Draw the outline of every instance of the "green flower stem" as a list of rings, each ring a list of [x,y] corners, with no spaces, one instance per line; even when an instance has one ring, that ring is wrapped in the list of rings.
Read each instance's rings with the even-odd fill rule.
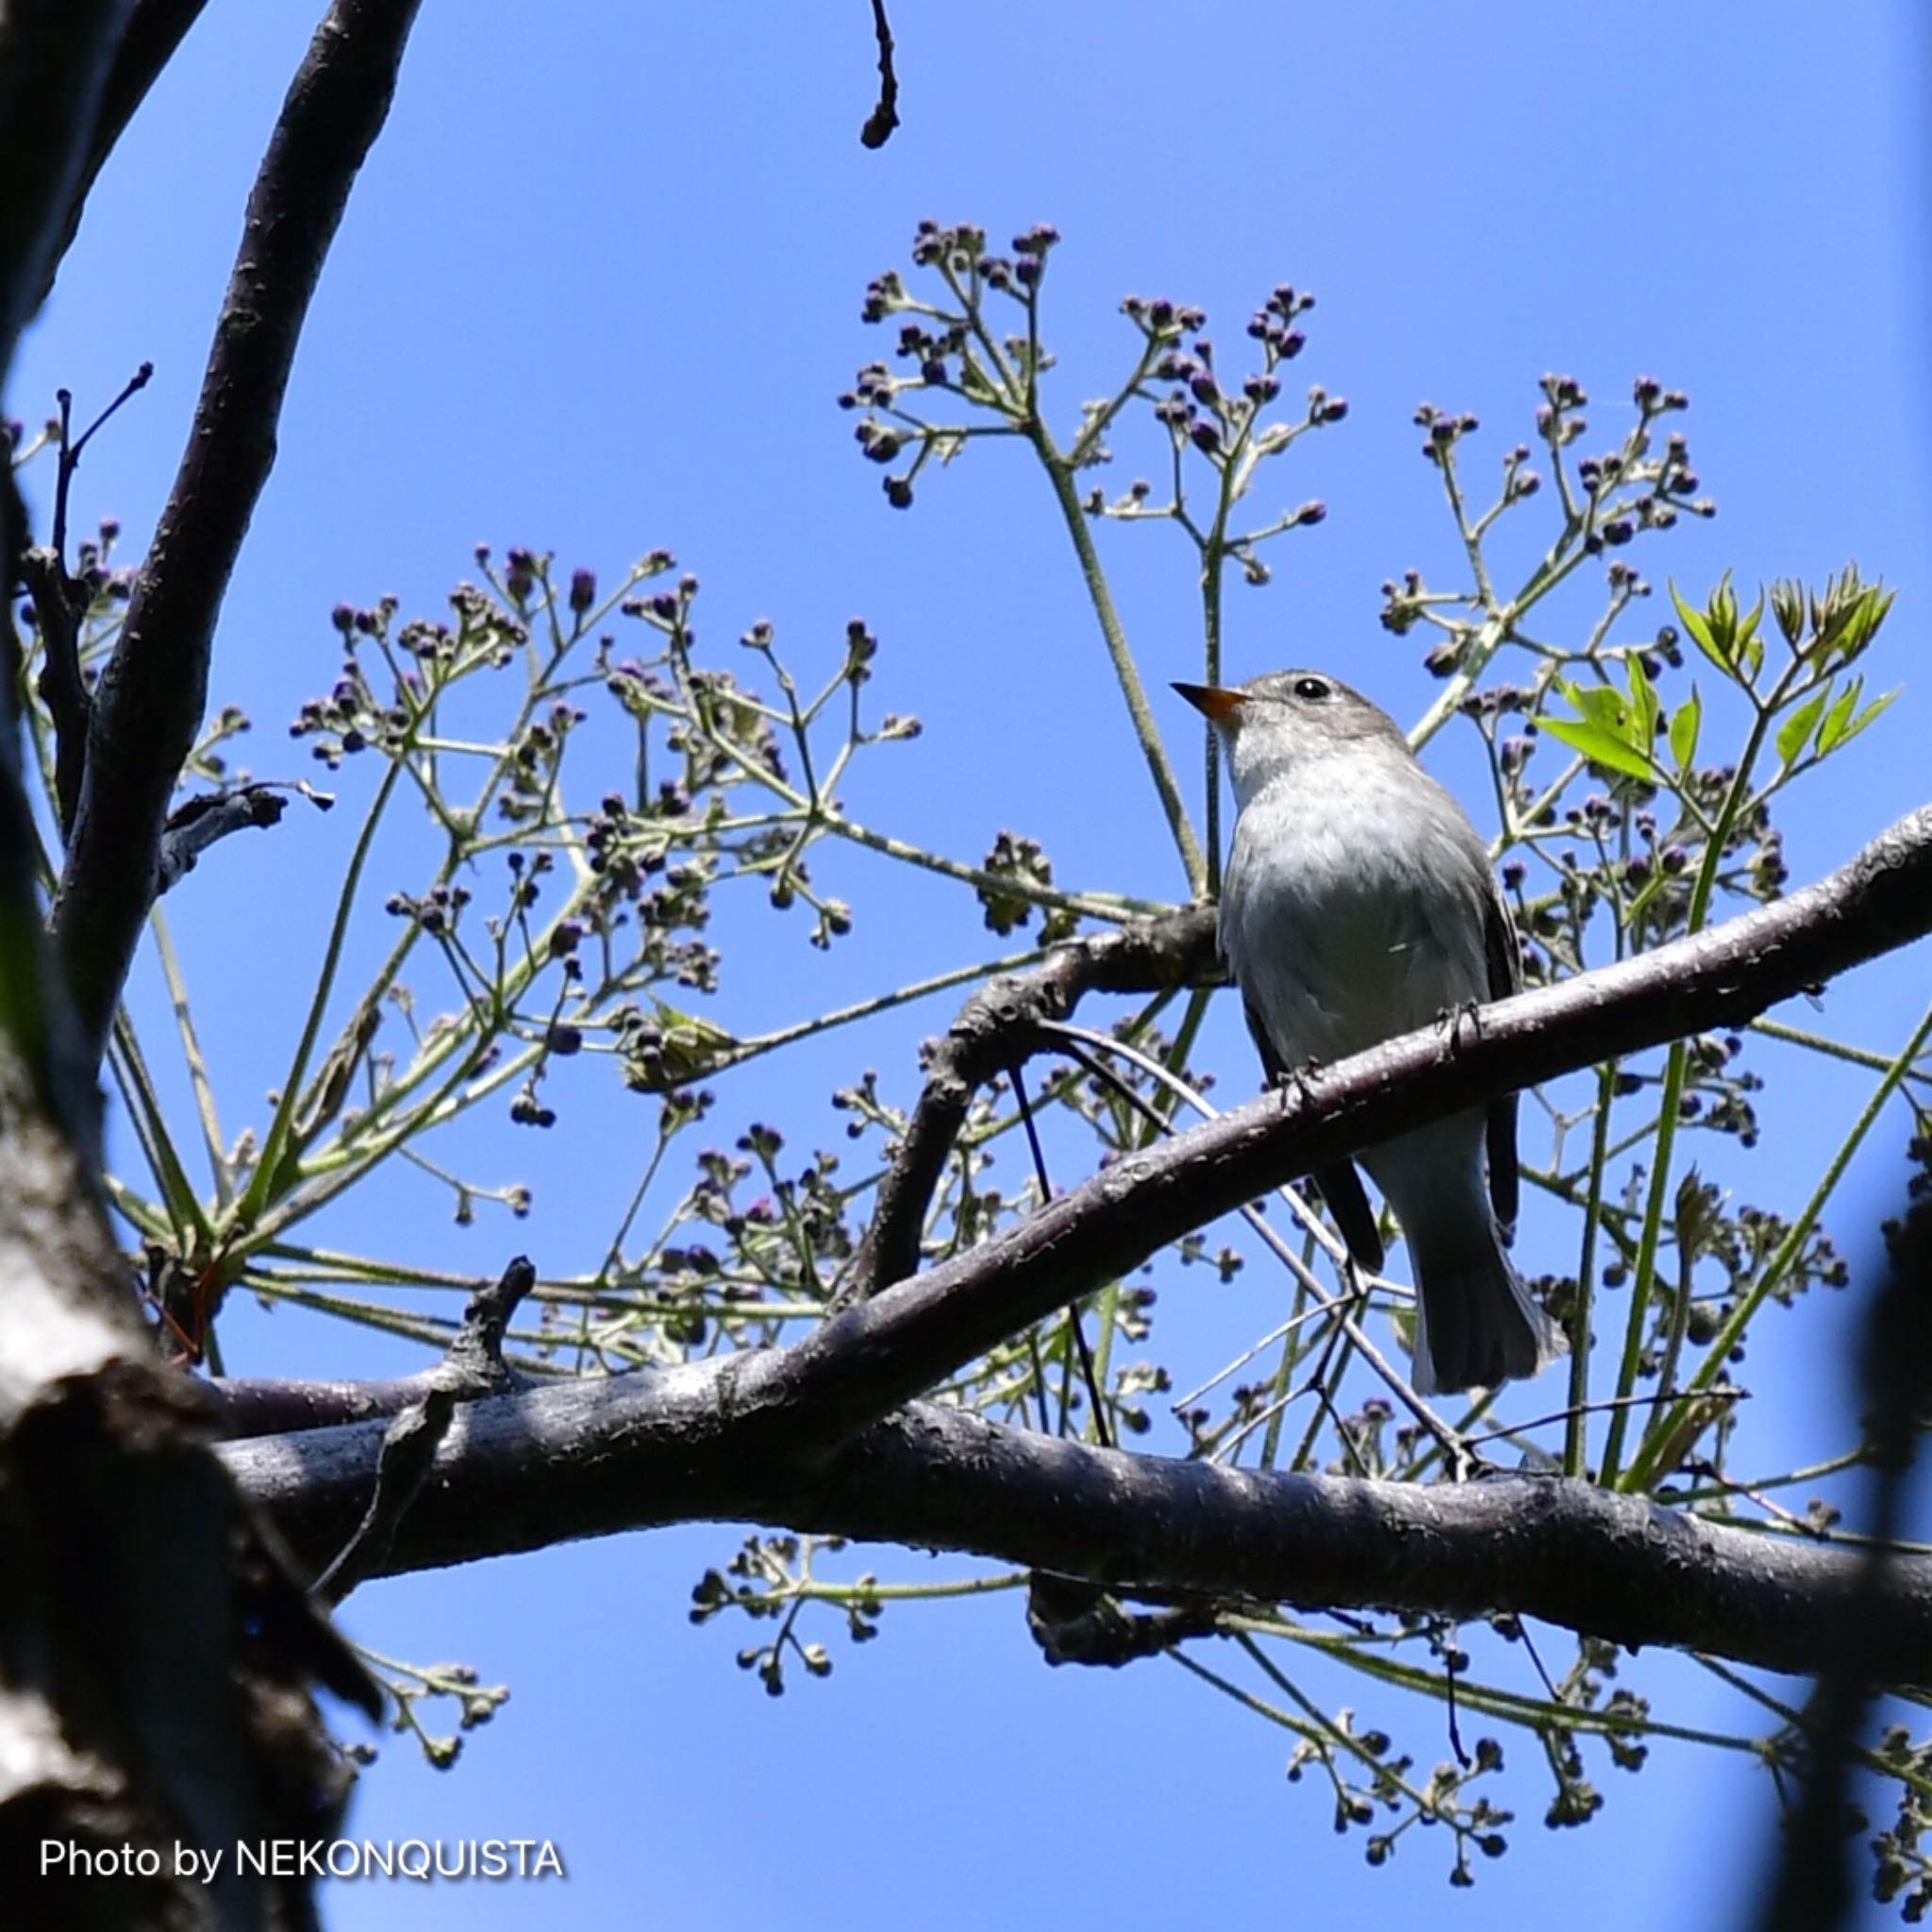
[[[1561,1728],[1597,1736],[1656,1737],[1713,1745],[1735,1751],[1756,1752],[1756,1740],[1664,1723],[1630,1712],[1601,1710],[1558,1700],[1527,1696],[1457,1676],[1455,1693],[1457,1706],[1525,1726],[1555,1724]],[[1285,1620],[1231,1614],[1224,1621],[1229,1630],[1296,1642],[1382,1683],[1441,1699],[1446,1693],[1443,1676],[1438,1671],[1419,1669],[1373,1649],[1352,1636],[1340,1636],[1288,1624]],[[1391,1637],[1380,1642],[1404,1641]]]
[[[1186,874],[1191,897],[1201,898],[1208,894],[1209,874],[1152,711],[1074,483],[1073,474],[1042,423],[1036,417],[1027,425],[1029,438],[1050,479],[1136,735]]]
[[[211,1249],[214,1232],[179,1159],[166,1124],[166,1117],[125,1007],[117,1008],[110,1042],[110,1063],[132,1125],[162,1198],[162,1209],[140,1212],[116,1191],[116,1203],[126,1216],[152,1235],[163,1227],[166,1239],[182,1254]]]
[[[737,1049],[724,1058],[720,1071],[797,1041],[955,988],[1037,964],[1045,958],[1045,950],[1038,948],[955,969],[738,1042]]]
[[[1806,1710],[1785,1703],[1741,1674],[1707,1654],[1693,1653],[1697,1661],[1724,1683],[1774,1713],[1794,1732],[1812,1735],[1812,1724]],[[1897,1780],[1923,1799],[1932,1799],[1932,1779],[1905,1762],[1883,1757],[1850,1737],[1833,1740],[1854,1763],[1881,1778]]]
[[[1569,1371],[1568,1404],[1570,1412],[1566,1427],[1562,1470],[1567,1477],[1581,1478],[1586,1473],[1586,1419],[1590,1395],[1591,1324],[1594,1299],[1595,1252],[1601,1224],[1602,1187],[1607,1164],[1607,1149],[1617,1070],[1613,1061],[1599,1068],[1597,1099],[1592,1126],[1592,1143],[1578,1274],[1574,1340]]]
[[[1227,471],[1223,470],[1223,503],[1208,545],[1204,549],[1201,580],[1204,647],[1204,679],[1209,687],[1222,684],[1223,588],[1224,554],[1220,542],[1227,509],[1225,491]],[[1222,843],[1219,778],[1221,757],[1220,735],[1210,723],[1205,729],[1205,769],[1206,871],[1205,896],[1218,899],[1220,893]]]
[[[1133,918],[1157,916],[1174,909],[1171,904],[1124,895],[1071,893],[983,871],[911,845],[832,812],[821,819],[825,831],[882,854],[984,891],[1024,898],[1033,904],[1118,924]]]
[[[1893,1063],[1890,1057],[1876,1051],[1858,1047],[1760,1016],[1748,1023],[1748,1030],[1785,1043],[1805,1047],[1822,1055],[1881,1073],[1888,1071]],[[1907,1078],[1926,1078],[1907,1069]]]
[[[1905,1045],[1890,1063],[1799,1215],[1745,1295],[1711,1341],[1701,1362],[1670,1413],[1652,1424],[1622,1487],[1629,1491],[1646,1490],[1665,1473],[1655,1467],[1658,1447],[1674,1439],[1693,1402],[1713,1384],[1763,1301],[1789,1273],[1852,1158],[1932,1033],[1932,1006],[1927,1007]]]
[[[226,1207],[231,1196],[233,1178],[228,1167],[211,1081],[195,1028],[185,983],[159,899],[151,908],[149,918],[192,1087],[219,1209]]]
[[[392,762],[384,774],[364,820],[341,889],[322,966],[301,1036],[254,1174],[233,1216],[241,1227],[250,1227],[260,1216],[277,1184],[277,1174],[288,1147],[302,1088],[334,983],[364,867],[401,769]]]
[[[1650,1295],[1669,1193],[1674,1145],[1688,1067],[1688,1049],[1681,1039],[1670,1046],[1660,1089],[1657,1127],[1647,1198],[1631,1288],[1631,1303],[1615,1393],[1620,1399],[1633,1393],[1641,1359]],[[1757,703],[1753,724],[1713,832],[1707,842],[1687,911],[1686,935],[1702,932],[1723,862],[1724,846],[1748,798],[1751,774],[1783,693],[1775,687],[1767,702]],[[1605,1487],[1617,1487],[1630,1409],[1622,1406],[1612,1413],[1600,1478]],[[1706,1366],[1720,1362],[1725,1350],[1712,1349]],[[1648,1439],[1653,1443],[1663,1440],[1653,1426]]]

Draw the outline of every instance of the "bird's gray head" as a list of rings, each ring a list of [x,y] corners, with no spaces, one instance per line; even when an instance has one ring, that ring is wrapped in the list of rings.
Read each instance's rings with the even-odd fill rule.
[[[1177,683],[1173,687],[1213,723],[1228,749],[1230,777],[1238,802],[1244,802],[1271,782],[1336,754],[1393,753],[1407,762],[1413,756],[1394,720],[1357,691],[1326,673],[1297,668],[1266,674],[1238,687],[1224,688]]]

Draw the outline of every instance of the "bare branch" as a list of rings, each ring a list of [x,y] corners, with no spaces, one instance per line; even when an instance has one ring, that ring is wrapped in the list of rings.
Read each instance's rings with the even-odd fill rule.
[[[527,1257],[519,1256],[508,1264],[498,1282],[471,1295],[460,1328],[441,1364],[427,1374],[420,1396],[395,1416],[384,1434],[372,1496],[356,1532],[314,1581],[314,1593],[325,1602],[337,1603],[387,1561],[398,1527],[419,1496],[459,1403],[511,1391],[518,1381],[502,1357],[502,1340],[516,1307],[534,1284],[536,1272]]]
[[[204,710],[214,625],[233,564],[275,453],[275,425],[308,305],[358,171],[384,122],[418,0],[335,0],[293,81],[257,178],[187,447],[130,601],[121,636],[93,697],[82,789],[53,925],[80,1021],[96,1057],[154,893],[166,808]]]
[[[1152,921],[1071,941],[1036,967],[997,976],[973,994],[944,1037],[931,1047],[924,1086],[889,1172],[880,1184],[874,1214],[841,1302],[859,1301],[917,1270],[920,1238],[928,1205],[978,1085],[1052,1044],[1042,1026],[1068,1018],[1085,992],[1149,991],[1223,977],[1214,950],[1214,908],[1198,906]]]
[[[20,332],[39,306],[59,224],[79,168],[129,0],[16,0],[0,9],[0,125],[8,130],[8,168],[0,203],[0,391],[4,389]],[[39,942],[40,913],[31,812],[24,784],[21,721],[16,703],[21,649],[13,620],[13,586],[25,570],[27,522],[10,463],[0,463],[0,1064],[17,1055],[24,1103],[72,1142],[91,1208],[100,1143],[91,1056],[85,1054],[49,949]]]
[[[875,150],[883,146],[899,122],[896,107],[898,86],[894,65],[894,44],[883,0],[871,0],[877,48],[880,91],[877,102],[861,129],[860,141],[867,148]]]
[[[0,386],[4,384],[20,331],[42,301],[61,242],[61,230],[99,113],[112,60],[131,0],[11,0],[0,12],[0,127],[7,129],[7,179],[0,200]]]
[[[50,291],[59,263],[77,232],[85,203],[99,172],[152,86],[206,5],[206,0],[133,0],[131,11],[124,5],[126,21],[116,46],[83,162],[69,195],[62,229],[46,263],[41,299]]]
[[[281,821],[288,792],[300,793],[325,812],[333,807],[333,795],[317,792],[304,782],[258,780],[187,798],[167,816],[157,869],[157,897],[173,889],[193,867],[203,852],[219,840],[242,829],[271,827]]]
[[[389,1558],[391,1574],[543,1547],[560,1541],[695,1520],[750,1520],[794,1529],[966,1552],[1159,1598],[1175,1594],[1472,1616],[1504,1608],[1627,1644],[1684,1644],[1780,1671],[1810,1671],[1829,1653],[1839,1606],[1864,1568],[1856,1554],[1710,1523],[1575,1480],[1525,1476],[1432,1486],[1247,1471],[1098,1449],[994,1424],[957,1408],[919,1405],[867,1427],[835,1454],[746,1455],[727,1421],[733,1375],[728,1359],[655,1374],[576,1383],[464,1407]],[[385,1429],[377,1423],[230,1444],[222,1452],[241,1484],[303,1553],[333,1547],[353,1523],[370,1485]],[[1896,1684],[1932,1682],[1932,1559],[1901,1557],[1889,1565],[1860,1640],[1873,1673]]]
[[[56,762],[56,803],[63,834],[71,830],[85,766],[85,749],[91,701],[80,669],[78,643],[86,592],[67,573],[61,554],[51,546],[32,546],[22,552],[17,566],[20,577],[33,601],[43,661],[37,687],[54,725]]]
[[[1789,898],[1626,961],[1481,1008],[1475,1040],[1424,1027],[1123,1159],[1010,1230],[843,1311],[793,1347],[727,1357],[718,1410],[705,1425],[750,1457],[824,1446],[898,1407],[1019,1329],[1138,1266],[1162,1246],[1294,1175],[1507,1088],[1518,1088],[1707,1028],[1741,1024],[1770,1005],[1932,930],[1932,806],[1899,822],[1838,872]],[[1092,953],[1069,957],[1067,981],[1015,974],[1024,996],[1047,1004],[1100,969]],[[984,1033],[1024,1028],[1019,1008],[993,999]],[[1145,970],[1131,933],[1122,933],[1113,966]],[[970,1028],[958,1034],[963,1058],[984,1034]]]

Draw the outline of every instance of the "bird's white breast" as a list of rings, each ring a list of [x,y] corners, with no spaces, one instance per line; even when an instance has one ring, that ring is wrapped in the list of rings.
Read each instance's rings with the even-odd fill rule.
[[[1433,1021],[1444,1008],[1487,996],[1482,903],[1489,889],[1486,856],[1459,808],[1429,779],[1419,802],[1416,771],[1343,758],[1300,760],[1292,773],[1275,774],[1241,804],[1223,901],[1222,945],[1237,981],[1284,1061],[1333,1060]]]

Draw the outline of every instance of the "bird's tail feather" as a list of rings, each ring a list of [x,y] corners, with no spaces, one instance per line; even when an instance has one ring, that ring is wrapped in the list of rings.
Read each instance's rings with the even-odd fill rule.
[[[1414,1341],[1413,1386],[1422,1394],[1491,1388],[1506,1380],[1533,1376],[1568,1347],[1561,1329],[1533,1298],[1491,1229],[1488,1239],[1453,1255],[1417,1257],[1418,1302]]]

